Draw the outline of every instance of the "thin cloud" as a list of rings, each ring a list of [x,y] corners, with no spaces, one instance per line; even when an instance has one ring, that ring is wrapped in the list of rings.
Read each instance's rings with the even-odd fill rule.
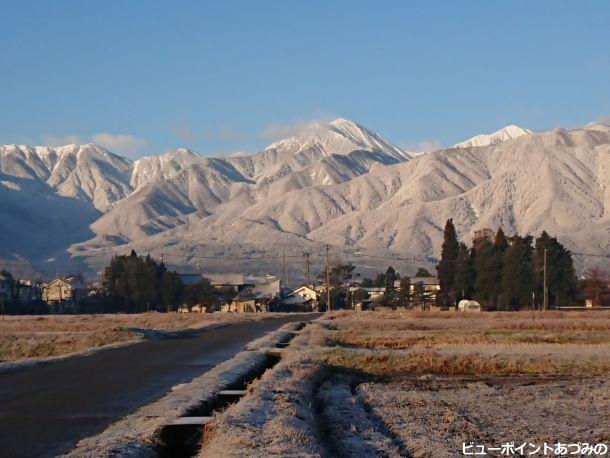
[[[418,153],[425,153],[435,151],[443,147],[442,143],[436,139],[423,139],[423,140],[412,142],[408,142],[403,145],[403,149],[413,152]]]
[[[131,135],[103,133],[93,134],[91,138],[92,141],[102,147],[114,152],[121,153],[127,155],[133,155],[139,152],[146,142],[144,139],[138,138]]]
[[[320,115],[309,119],[299,119],[291,123],[273,123],[268,125],[260,134],[261,138],[273,141],[282,139],[298,135],[309,129],[313,125],[317,123],[327,123],[337,118],[337,116],[327,113],[321,113]]]
[[[602,115],[597,118],[597,122],[603,124],[610,125],[610,115]]]
[[[195,135],[189,125],[183,124],[176,124],[172,126],[171,125],[170,130],[175,137],[184,142],[193,142],[195,139]]]
[[[74,134],[68,134],[70,135],[61,136],[47,135],[43,135],[42,139],[45,146],[54,147],[58,147],[67,145],[72,144],[81,144],[83,143],[82,139],[78,136]]]

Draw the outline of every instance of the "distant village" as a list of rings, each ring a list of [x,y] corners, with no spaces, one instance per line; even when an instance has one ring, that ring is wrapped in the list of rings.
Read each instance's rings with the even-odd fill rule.
[[[185,313],[236,312],[240,313],[273,312],[308,312],[324,311],[328,309],[328,293],[326,283],[321,281],[304,283],[296,287],[283,286],[281,278],[271,275],[254,275],[242,273],[212,274],[205,275],[189,273],[178,275],[184,290],[195,289],[202,283],[211,289],[204,300],[185,300],[168,308],[148,307],[148,310],[171,311]],[[5,313],[98,313],[122,311],[143,311],[139,310],[117,310],[113,307],[106,307],[109,297],[100,281],[86,282],[81,276],[73,275],[57,278],[47,282],[34,283],[30,280],[14,279],[10,273],[3,271],[0,275],[0,301]],[[440,288],[438,279],[424,269],[420,269],[417,277],[401,279],[390,269],[388,275],[380,274],[375,279],[361,278],[337,278],[336,272],[350,270],[348,265],[331,269],[335,281],[331,286],[331,307],[337,309],[371,310],[380,307],[400,306],[423,309],[436,309],[436,293]]]
[[[307,281],[294,285],[286,285],[279,276],[241,273],[212,274],[175,272],[149,256],[139,256],[134,250],[128,255],[115,256],[97,281],[87,282],[81,275],[67,275],[45,282],[13,277],[8,271],[0,271],[0,310],[2,314],[73,313],[139,313],[151,311],[189,313],[316,312],[343,309],[362,311],[381,308],[450,311],[514,310],[533,309],[610,309],[610,281],[608,273],[598,268],[590,269],[580,280],[576,277],[571,254],[559,241],[544,232],[536,239],[514,235],[507,238],[500,228],[495,233],[488,229],[477,231],[470,248],[458,240],[451,218],[446,224],[441,257],[434,274],[420,266],[413,276],[401,275],[391,267],[371,278],[363,277],[351,263],[330,263],[313,279],[307,273]]]

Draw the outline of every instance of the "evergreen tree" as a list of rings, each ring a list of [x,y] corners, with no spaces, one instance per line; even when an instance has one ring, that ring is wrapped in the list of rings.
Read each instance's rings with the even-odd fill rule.
[[[378,288],[385,287],[385,283],[386,279],[385,274],[381,273],[380,273],[376,275],[376,276],[373,280],[372,286]]]
[[[438,296],[441,302],[447,302],[455,297],[455,275],[456,263],[459,252],[459,245],[455,228],[452,219],[448,219],[445,226],[444,233],[444,240],[442,245],[441,258],[440,262],[436,267],[438,275],[440,287],[440,293]]]
[[[415,275],[417,277],[431,277],[433,276],[427,269],[420,267],[419,267]]]
[[[165,271],[162,276],[161,282],[161,296],[160,305],[163,305],[168,312],[177,309],[182,299],[183,290],[184,286],[178,273],[174,272]]]
[[[493,302],[493,297],[495,290],[494,282],[495,276],[492,271],[493,265],[493,244],[488,240],[477,240],[474,259],[475,279],[474,285],[475,297],[481,302],[486,302],[491,305]]]
[[[464,243],[460,243],[458,257],[456,262],[455,283],[455,287],[460,298],[471,298],[474,292],[475,273],[474,262],[474,252],[467,247]]]
[[[411,297],[410,287],[411,285],[410,278],[405,276],[401,278],[400,282],[399,297],[399,305],[406,308],[409,304]]]
[[[363,278],[360,284],[362,288],[363,287],[372,287],[374,283],[372,279],[368,278]]]
[[[534,269],[536,284],[536,296],[542,299],[543,295],[543,276],[544,254],[545,248],[547,251],[547,273],[549,296],[549,305],[553,304],[556,306],[568,304],[572,300],[578,296],[579,292],[578,284],[571,254],[556,238],[549,236],[545,231],[536,240],[535,244],[534,261]]]
[[[531,302],[531,298],[534,287],[534,279],[532,262],[533,258],[532,236],[522,237],[516,235],[511,237],[509,246],[505,251],[503,263],[503,276],[502,280],[503,294],[501,305],[503,309],[510,310],[517,310],[528,306]]]
[[[389,266],[385,274],[384,282],[386,298],[390,299],[393,294],[395,289],[394,285],[397,278],[396,272],[393,267]]]

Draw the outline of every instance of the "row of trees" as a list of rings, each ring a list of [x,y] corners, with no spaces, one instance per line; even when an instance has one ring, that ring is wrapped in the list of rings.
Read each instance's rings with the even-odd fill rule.
[[[189,306],[197,304],[218,305],[223,301],[230,301],[234,296],[233,290],[216,290],[206,278],[202,278],[198,283],[186,285],[182,282],[180,275],[174,271],[169,271],[162,262],[158,263],[149,256],[143,257],[137,255],[133,249],[130,255],[114,256],[104,272],[102,285],[103,291],[103,303],[105,311],[141,312],[154,310],[161,311],[168,311],[175,310],[182,304]]]
[[[516,310],[537,304],[542,305],[544,297],[544,270],[546,256],[546,273],[549,303],[556,306],[570,304],[580,293],[571,254],[557,239],[544,232],[538,237],[514,235],[507,238],[500,227],[495,234],[489,229],[477,231],[470,247],[458,240],[453,222],[450,218],[445,225],[441,256],[437,269],[441,289],[437,299],[441,304],[452,305],[461,298],[475,298],[490,307],[505,310]]]

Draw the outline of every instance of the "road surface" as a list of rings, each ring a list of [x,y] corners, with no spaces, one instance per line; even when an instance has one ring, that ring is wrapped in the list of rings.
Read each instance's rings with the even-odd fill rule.
[[[81,439],[102,431],[110,424],[139,408],[164,396],[172,386],[189,381],[240,351],[246,343],[280,327],[287,322],[313,320],[313,315],[303,316],[288,315],[282,317],[231,324],[226,327],[201,332],[190,336],[145,342],[95,353],[89,356],[66,359],[0,374],[0,456],[13,458],[54,456],[67,452]]]

